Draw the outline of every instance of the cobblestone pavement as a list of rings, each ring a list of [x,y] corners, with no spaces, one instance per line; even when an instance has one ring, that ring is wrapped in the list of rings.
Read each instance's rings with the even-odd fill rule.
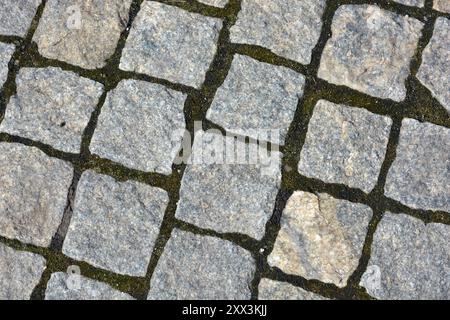
[[[450,297],[450,0],[337,0],[162,0],[154,1],[132,0],[1,0],[0,11],[0,299],[446,299]],[[269,169],[260,164],[194,163],[195,150],[236,141],[225,133],[241,137],[236,146],[242,150],[263,144],[269,157],[281,157],[281,162]],[[186,143],[193,146],[190,161],[176,162]],[[260,128],[278,133],[262,139],[254,130]],[[204,146],[198,143],[203,136],[209,142]]]

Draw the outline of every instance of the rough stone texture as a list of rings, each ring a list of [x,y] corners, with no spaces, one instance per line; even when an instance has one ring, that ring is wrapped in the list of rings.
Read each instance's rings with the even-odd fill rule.
[[[121,70],[132,71],[199,88],[205,79],[205,75],[213,59],[216,52],[219,33],[222,26],[222,21],[216,18],[207,17],[202,15],[185,11],[179,8],[151,1],[145,1],[142,6],[140,11],[134,22],[124,49],[120,65]]]
[[[365,286],[369,294],[378,299],[450,300],[450,247],[449,243],[450,235],[450,227],[446,225],[433,223],[426,225],[418,219],[402,214],[392,214],[388,212],[381,221],[374,236],[371,256],[368,267],[369,270],[376,270],[376,272],[363,274],[361,285]]]
[[[328,300],[326,298],[311,292],[305,290],[299,287],[296,287],[288,283],[275,281],[268,279],[262,279],[259,285],[259,294],[258,299],[261,300]]]
[[[305,64],[310,64],[312,51],[319,39],[322,25],[322,17],[325,7],[325,0],[273,0],[269,1],[265,0],[243,0],[236,24],[230,29],[230,41],[237,43],[242,43],[262,46],[283,57]]]
[[[0,3],[0,35],[18,36],[23,37],[25,36],[36,13],[37,9],[42,0],[2,0]]]
[[[218,89],[211,107],[208,111],[207,118],[223,127],[230,132],[249,136],[256,139],[260,130],[279,130],[279,138],[269,137],[270,141],[279,144],[283,144],[298,104],[298,99],[302,97],[304,88],[305,80],[304,76],[286,68],[275,66],[257,61],[251,58],[240,55],[236,55],[224,84]]]
[[[62,218],[67,201],[67,195],[72,179],[73,171],[71,165],[61,160],[49,157],[36,148],[10,143],[0,143],[0,184],[1,188],[0,207],[0,235],[9,238],[43,247],[49,246],[52,238],[56,232]]]
[[[402,123],[399,143],[395,160],[390,169],[387,178],[385,189],[385,194],[389,197],[414,208],[437,210],[444,210],[450,212],[450,171],[449,167],[450,159],[450,129],[432,124],[428,123],[424,123],[411,119],[405,119]]]
[[[88,69],[102,68],[114,53],[122,31],[126,28],[129,16],[129,10],[132,0],[98,0],[94,1],[76,0],[49,0],[46,5],[33,39],[37,43],[40,54],[46,57],[62,61]]]
[[[152,171],[169,175],[172,171],[172,163],[181,146],[185,124],[183,108],[186,95],[166,88],[160,85],[140,81],[126,80],[119,83],[116,89],[109,93],[100,115],[90,148],[93,153],[120,163],[131,168],[146,171]]]
[[[410,6],[423,7],[425,2],[425,0],[394,0],[395,2],[406,5]],[[449,0],[445,0],[443,1],[447,1]]]
[[[175,229],[170,238],[159,261],[151,281],[148,299],[161,300],[245,300],[250,299],[251,295],[250,287],[256,268],[254,260],[249,252],[227,241],[207,236],[201,236]]]
[[[262,164],[233,164],[211,163],[199,163],[191,158],[181,183],[180,198],[175,216],[180,219],[206,229],[211,229],[223,233],[242,233],[260,240],[264,236],[266,223],[272,215],[275,201],[281,179],[281,172],[280,165],[273,162],[269,172],[265,172]],[[206,154],[215,150],[213,146],[218,145],[233,144],[233,138],[211,133],[198,133],[195,138],[193,150],[194,155],[201,154],[202,150]],[[234,144],[237,150],[241,150],[246,147],[240,140]],[[270,155],[274,159],[281,158],[280,153],[274,152]]]
[[[209,5],[217,7],[223,8],[227,5],[229,0],[197,0],[200,2]]]
[[[46,266],[46,262],[44,258],[39,255],[26,252],[17,251],[0,243],[0,300],[26,300],[30,298],[33,290],[37,285]]]
[[[84,260],[95,266],[113,271],[117,273],[135,276],[145,276],[150,259],[168,201],[168,196],[165,191],[136,182],[118,182],[108,176],[96,174],[92,171],[86,171],[82,176],[77,189],[73,215],[63,248],[65,254],[78,260]]]
[[[134,298],[127,294],[121,292],[104,283],[97,281],[78,275],[67,275],[69,274],[58,272],[60,273],[53,273],[47,285],[45,296],[45,300],[134,300]]]
[[[92,113],[95,109],[103,90],[103,85],[79,76],[71,72],[64,71],[59,68],[50,67],[41,69],[33,68],[27,68],[21,69],[16,79],[17,89],[17,94],[11,98],[6,110],[5,118],[0,127],[0,131],[42,142],[62,151],[74,153],[80,152],[82,137],[83,132],[89,121]]]
[[[343,5],[337,10],[333,20],[332,29],[332,37],[327,43],[323,53],[318,76],[326,81],[340,85],[344,85],[376,97],[398,101],[403,101],[406,96],[405,80],[409,74],[410,61],[416,50],[423,24],[417,20],[407,16],[398,15],[371,5]]]
[[[373,189],[376,184],[386,151],[392,122],[390,118],[373,114],[365,110],[332,103],[321,99],[315,107],[312,119],[310,121],[306,140],[300,156],[299,172],[306,176],[319,179],[329,183],[342,183],[354,188],[359,188],[368,193]]]
[[[438,18],[435,25],[433,36],[423,53],[422,64],[418,72],[417,77],[432,93],[443,106],[450,112],[450,48],[450,19]]]
[[[5,84],[3,83],[7,80],[8,72],[8,65],[15,50],[15,46],[10,44],[0,43],[0,88]]]
[[[269,264],[279,268],[286,273],[302,276],[308,279],[317,279],[323,282],[332,283],[339,287],[344,287],[350,275],[354,272],[358,265],[367,232],[368,225],[372,216],[372,212],[370,208],[364,205],[336,199],[326,194],[320,194],[316,195],[309,193],[297,191],[290,198],[283,213],[281,220],[281,229],[275,243],[274,248],[268,259]]]
[[[446,13],[450,13],[450,2],[447,0],[434,0],[433,3],[433,8],[442,12]]]

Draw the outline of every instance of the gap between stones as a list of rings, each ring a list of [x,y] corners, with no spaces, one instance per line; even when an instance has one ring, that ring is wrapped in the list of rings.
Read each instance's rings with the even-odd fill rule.
[[[446,111],[414,77],[421,62],[422,52],[432,36],[434,23],[437,17],[450,15],[433,10],[431,0],[426,0],[425,8],[417,8],[380,0],[371,1],[355,0],[328,1],[323,18],[324,23],[319,41],[313,51],[311,64],[306,66],[273,54],[270,50],[257,46],[229,43],[229,29],[235,22],[241,6],[241,0],[233,0],[223,9],[208,6],[195,1],[153,0],[193,12],[223,19],[225,23],[219,37],[218,50],[201,89],[197,90],[191,87],[137,73],[120,71],[118,67],[122,51],[129,33],[129,28],[123,31],[115,52],[103,69],[87,70],[62,62],[41,57],[32,39],[47,0],[43,0],[25,38],[0,36],[0,41],[15,44],[16,48],[10,63],[8,77],[3,89],[0,102],[0,122],[3,118],[9,98],[16,93],[15,78],[20,68],[55,66],[101,83],[105,86],[105,91],[83,135],[81,155],[64,153],[42,143],[6,134],[0,134],[0,141],[20,143],[39,148],[48,155],[71,162],[74,166],[74,178],[68,194],[67,205],[62,223],[49,248],[41,248],[0,237],[0,242],[19,250],[24,250],[40,254],[47,259],[47,268],[32,295],[32,299],[43,299],[47,282],[52,272],[65,271],[69,265],[79,265],[83,275],[106,283],[139,299],[145,299],[149,289],[151,277],[164,248],[174,228],[228,240],[250,251],[257,262],[257,271],[251,286],[253,300],[257,298],[259,281],[263,277],[290,283],[329,298],[352,299],[366,299],[371,298],[357,285],[368,264],[373,235],[384,212],[388,210],[397,213],[403,212],[427,222],[436,222],[450,225],[449,213],[412,209],[384,196],[383,191],[388,170],[394,160],[402,119],[406,117],[450,127],[450,120]],[[117,163],[90,155],[89,145],[107,93],[123,79],[133,79],[161,84],[169,88],[189,94],[184,107],[187,130],[194,136],[194,121],[202,121],[204,130],[214,128],[226,133],[224,129],[207,120],[206,113],[213,100],[215,93],[227,76],[234,54],[243,54],[264,62],[286,67],[303,74],[306,78],[305,94],[301,98],[285,144],[281,149],[283,153],[282,186],[277,197],[273,216],[267,224],[265,237],[259,242],[242,234],[221,234],[211,230],[205,230],[175,218],[176,206],[185,165],[173,165],[173,175],[166,176],[129,169]],[[170,200],[150,262],[146,277],[140,278],[119,275],[64,256],[60,251],[70,219],[78,180],[82,172],[88,169],[110,175],[120,181],[132,179],[165,189],[169,194]],[[417,52],[411,64],[411,74],[407,79],[408,98],[401,103],[375,98],[348,88],[330,84],[316,77],[322,51],[331,34],[331,24],[334,13],[341,4],[377,4],[384,9],[403,15],[408,15],[425,22]],[[373,209],[374,215],[371,221],[358,268],[350,278],[347,286],[342,289],[332,285],[287,274],[267,264],[267,257],[271,252],[280,227],[280,218],[287,201],[294,190],[314,192],[325,192],[337,198],[366,204]],[[319,99],[366,109],[374,113],[390,116],[394,121],[386,155],[377,185],[370,194],[338,184],[329,184],[302,176],[296,170],[298,161],[314,106]],[[143,0],[133,0],[128,25],[130,27],[139,10]]]

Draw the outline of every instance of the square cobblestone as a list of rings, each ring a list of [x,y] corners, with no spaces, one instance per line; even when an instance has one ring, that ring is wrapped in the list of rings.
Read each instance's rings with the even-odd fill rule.
[[[229,0],[197,0],[200,2],[209,5],[217,7],[223,8],[228,4]]]
[[[77,190],[73,215],[63,247],[63,253],[75,259],[86,261],[92,265],[118,273],[133,276],[145,276],[154,246],[168,201],[168,196],[165,191],[136,182],[117,182],[111,177],[97,174],[92,171],[88,171],[82,174]]]
[[[196,163],[192,157],[181,182],[180,199],[176,212],[176,217],[182,220],[207,229],[211,229],[223,233],[242,233],[261,240],[265,232],[265,225],[272,215],[281,179],[281,171],[280,164],[274,164],[270,172],[265,173],[263,164],[246,164]],[[245,150],[245,144],[240,141],[234,142],[234,138],[212,133],[197,133],[194,141],[193,154],[208,153],[210,148],[215,151],[214,146],[234,145],[237,150]],[[281,153],[274,152],[269,156],[273,159],[281,159]]]
[[[149,300],[248,300],[251,296],[250,287],[256,268],[254,260],[249,252],[227,241],[207,236],[196,235],[175,229],[172,234],[159,261],[150,283]]]
[[[385,300],[450,300],[450,294],[450,226],[436,223],[425,224],[416,218],[402,214],[394,214],[387,212],[378,226],[373,240],[371,257],[366,272],[362,278],[361,283],[373,297]]]
[[[417,75],[418,79],[428,88],[437,99],[448,111],[450,114],[450,26],[450,20],[445,18],[438,18],[435,25],[433,36],[423,53],[422,62]]]
[[[303,64],[310,64],[312,51],[319,39],[322,25],[322,17],[325,7],[325,0],[273,0],[269,1],[265,0],[243,0],[236,24],[230,29],[230,41],[237,43],[241,43],[261,46],[269,49],[276,54]]]
[[[36,13],[37,9],[41,2],[41,0],[2,0],[0,3],[0,34],[2,35],[17,36],[24,37],[26,34]]]
[[[98,102],[103,90],[103,85],[79,76],[71,72],[63,71],[59,68],[50,67],[41,69],[33,68],[27,68],[21,69],[16,79],[17,89],[16,95],[11,98],[6,110],[4,121],[0,124],[0,131],[30,139],[42,142],[62,151],[73,153],[80,152],[83,133]]]
[[[281,282],[268,279],[262,279],[259,285],[259,294],[258,299],[261,300],[329,300],[314,293],[305,290],[301,288],[285,282]]]
[[[97,281],[78,275],[69,275],[65,273],[58,272],[52,274],[47,284],[45,295],[45,300],[134,300],[134,298],[111,287],[105,283]]]
[[[300,173],[306,176],[322,180],[328,183],[344,184],[353,188],[358,188],[367,193],[373,189],[377,182],[379,174],[385,155],[389,137],[392,120],[387,117],[376,115],[365,110],[332,103],[321,99],[316,105],[309,126],[305,143],[301,152],[298,169]]]
[[[334,84],[347,86],[351,88],[376,97],[398,101],[403,101],[406,96],[405,81],[410,72],[410,62],[416,50],[423,23],[413,18],[396,14],[371,5],[343,5],[336,11],[332,25],[332,37],[326,44],[321,60],[318,76],[323,79]]]
[[[279,136],[268,138],[271,143],[283,144],[298,105],[298,101],[303,95],[305,80],[304,76],[289,69],[264,63],[242,55],[236,55],[224,84],[218,90],[212,104],[207,113],[207,118],[231,132],[252,137],[258,139],[258,133],[262,130],[279,130]]]
[[[38,284],[43,273],[46,267],[46,260],[39,255],[15,250],[0,243],[0,300],[29,300],[34,289]]]
[[[436,210],[444,210],[450,213],[450,171],[449,167],[450,159],[450,129],[432,124],[428,123],[424,123],[411,119],[405,119],[402,123],[399,144],[397,148],[396,157],[388,173],[385,189],[385,194],[389,197],[414,208]]]
[[[106,62],[114,53],[122,31],[126,28],[129,17],[129,11],[132,0],[97,0],[93,1],[77,0],[48,0],[37,29],[32,40],[37,43],[40,54],[48,58],[62,61],[88,69],[94,69],[104,67]]]
[[[281,229],[277,237],[273,251],[268,258],[268,263],[272,266],[277,267],[286,273],[297,275],[310,279],[315,279],[328,283],[332,283],[339,287],[345,287],[348,279],[358,266],[372,213],[371,209],[364,205],[336,199],[326,194],[314,194],[298,191],[291,196],[281,218]]]
[[[221,20],[186,11],[176,7],[151,1],[145,1],[132,27],[122,55],[120,66],[122,70],[141,73],[198,88],[204,83],[206,73],[212,62],[217,49],[217,42],[222,24]]]
[[[108,159],[115,161],[133,169],[156,172],[164,174],[172,174],[172,164],[180,148],[185,127],[185,122],[183,109],[186,95],[166,88],[160,85],[141,81],[123,80],[114,90],[109,92],[101,113],[98,122],[90,147],[91,152]]]
[[[0,143],[0,184],[3,193],[0,199],[0,235],[4,237],[43,247],[48,247],[60,224],[67,201],[67,195],[72,181],[73,171],[72,166],[67,162],[54,158],[50,158],[37,148],[25,146],[13,143]]]
[[[450,2],[447,0],[434,0],[433,3],[433,8],[442,12],[446,13],[450,13]]]
[[[0,89],[4,84],[7,79],[8,73],[9,71],[8,66],[13,54],[15,50],[15,46],[10,44],[2,43],[0,43]]]

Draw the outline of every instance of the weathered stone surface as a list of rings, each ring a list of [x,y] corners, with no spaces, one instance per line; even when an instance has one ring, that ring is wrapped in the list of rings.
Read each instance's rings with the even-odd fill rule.
[[[163,300],[242,300],[251,298],[250,285],[256,269],[254,260],[249,252],[227,241],[212,237],[196,235],[175,229],[172,233],[171,237],[164,250],[151,280],[148,299]]]
[[[2,0],[0,3],[0,34],[3,35],[17,36],[24,37],[28,30],[34,17],[41,0]]]
[[[224,84],[218,89],[211,107],[208,111],[207,118],[223,127],[230,132],[248,136],[257,139],[259,130],[279,130],[279,136],[267,138],[272,142],[279,144],[283,144],[298,104],[298,100],[303,94],[305,80],[304,76],[286,68],[263,63],[242,55],[236,55]]]
[[[72,179],[73,171],[71,165],[61,160],[49,157],[36,148],[13,143],[0,143],[0,183],[2,196],[0,198],[0,235],[12,239],[16,239],[23,242],[45,247],[49,246],[52,238],[60,224],[67,201],[67,195]]]
[[[310,64],[312,51],[319,39],[322,25],[322,17],[325,7],[325,0],[274,0],[270,1],[264,0],[243,0],[236,24],[230,29],[230,41],[237,43],[242,43],[262,46],[283,57],[305,64]]]
[[[129,10],[132,0],[98,0],[94,1],[74,0],[49,0],[46,5],[33,39],[37,43],[40,54],[46,57],[59,60],[88,69],[102,68],[114,53],[122,31],[126,28],[129,17]]]
[[[386,151],[392,122],[390,118],[373,114],[365,110],[332,103],[321,99],[316,106],[309,127],[305,143],[301,153],[299,165],[299,172],[306,176],[319,179],[329,183],[342,183],[354,188],[359,188],[368,193],[373,189],[376,184]]]
[[[207,17],[202,15],[185,11],[179,8],[151,1],[145,1],[133,25],[121,58],[120,69],[128,71],[132,71],[199,88],[205,79],[205,75],[213,59],[216,52],[219,33],[222,26],[222,21],[216,18]]]
[[[103,85],[79,76],[74,73],[62,70],[58,68],[49,67],[40,69],[36,68],[27,68],[21,69],[16,79],[17,89],[17,94],[11,98],[6,110],[5,118],[0,127],[0,131],[42,142],[62,151],[76,153],[80,151],[83,132],[89,121],[92,113],[95,109],[103,90]]]
[[[17,251],[0,243],[0,300],[26,300],[30,298],[33,290],[37,285],[46,266],[46,260],[39,255],[26,252]]]
[[[288,283],[276,281],[268,279],[262,279],[259,285],[259,294],[258,299],[261,300],[328,300],[326,298],[311,292],[305,290],[299,287],[296,287]]]
[[[272,215],[277,194],[281,179],[281,172],[280,163],[276,163],[281,157],[280,152],[272,152],[271,157],[272,163],[267,167],[260,163],[230,164],[224,161],[209,162],[205,161],[201,163],[191,157],[190,162],[183,177],[180,193],[180,199],[175,216],[180,219],[206,229],[211,229],[223,233],[242,233],[260,240],[264,236],[266,223]],[[193,150],[193,155],[204,154],[213,154],[216,146],[235,145],[238,154],[241,149],[245,155],[245,144],[241,141],[234,142],[233,137],[224,137],[219,134],[201,132],[196,135]],[[227,153],[227,157],[231,154]]]
[[[423,7],[425,2],[425,0],[394,0],[395,2],[406,5],[410,6]],[[446,0],[445,0],[443,1],[448,1]]]
[[[398,15],[371,5],[343,5],[337,10],[333,20],[332,29],[332,37],[326,44],[322,57],[318,76],[329,82],[340,85],[344,85],[376,97],[398,101],[403,101],[406,96],[405,80],[409,74],[410,61],[416,50],[423,24],[414,18]]]
[[[224,8],[227,4],[229,0],[197,0],[200,2],[209,5],[217,7]]]
[[[7,79],[8,73],[8,65],[15,50],[15,46],[10,44],[2,43],[0,43],[0,88],[2,87],[4,83]]]
[[[109,92],[101,113],[98,122],[90,147],[91,152],[122,164],[131,168],[146,171],[152,171],[169,175],[172,171],[172,163],[181,146],[183,131],[185,127],[184,112],[183,112],[186,95],[166,88],[160,85],[141,81],[124,80],[111,92]]]
[[[450,129],[432,124],[428,123],[424,123],[411,119],[405,119],[402,123],[399,144],[397,148],[396,157],[388,173],[385,189],[385,194],[389,197],[399,201],[404,204],[415,208],[435,210],[444,210],[450,212],[450,172],[449,168],[450,158]]]
[[[316,195],[309,193],[297,191],[290,198],[283,213],[281,220],[281,230],[276,240],[274,248],[268,259],[269,264],[278,268],[287,273],[302,276],[308,279],[315,279],[341,287],[345,286],[350,275],[354,272],[358,265],[370,220],[372,216],[372,212],[370,208],[364,205],[336,199],[326,194],[320,194]]]
[[[63,247],[63,252],[67,255],[78,260],[83,260],[95,266],[113,271],[117,273],[135,276],[145,276],[154,246],[168,201],[168,196],[165,191],[136,182],[117,182],[111,177],[98,174],[92,171],[86,171],[82,176],[77,189],[73,215]]]
[[[433,3],[433,8],[440,11],[447,13],[450,13],[450,2],[447,0],[434,0]]]
[[[423,53],[422,64],[417,74],[418,79],[428,88],[437,99],[448,111],[450,114],[450,66],[450,20],[445,18],[438,18],[435,25],[433,36]]]
[[[105,283],[97,281],[78,275],[67,275],[69,274],[58,272],[60,273],[53,273],[47,285],[45,296],[45,300],[134,300],[134,298],[129,295],[116,290]]]
[[[433,223],[426,225],[418,219],[402,214],[393,214],[388,212],[381,221],[374,236],[371,256],[368,267],[369,272],[365,273],[362,278],[361,285],[365,286],[369,294],[378,299],[413,299],[450,300],[450,294],[450,227],[446,225]]]

